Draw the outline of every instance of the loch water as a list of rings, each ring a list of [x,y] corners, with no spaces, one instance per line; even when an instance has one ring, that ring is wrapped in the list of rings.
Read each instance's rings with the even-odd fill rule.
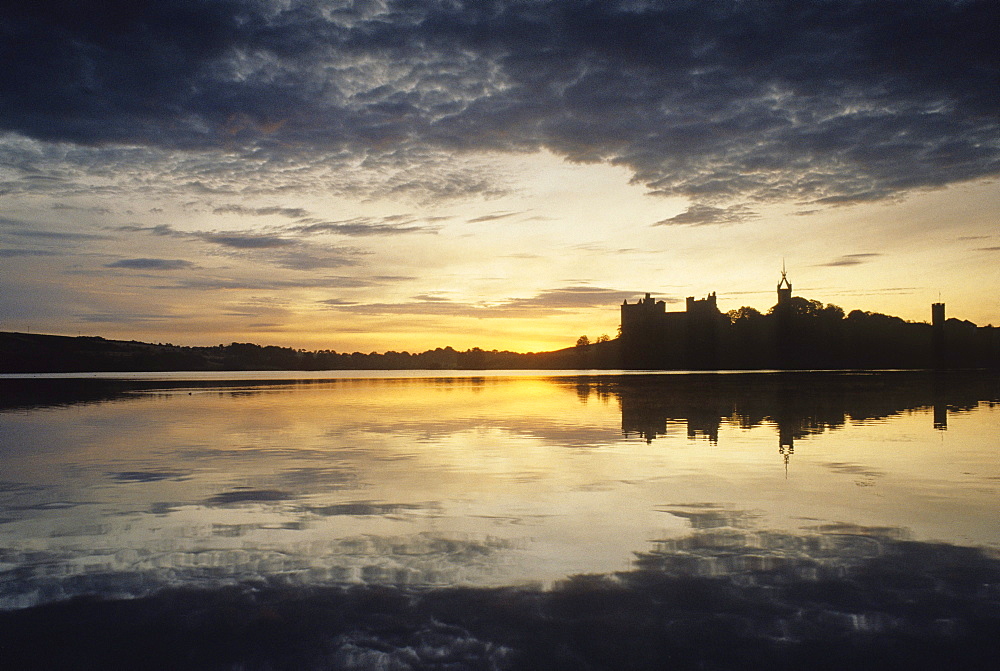
[[[72,668],[321,668],[325,669],[716,668],[933,668],[938,662],[993,669],[1000,644],[1000,377],[990,373],[927,372],[603,373],[590,371],[456,373],[414,372],[7,377],[0,382],[0,652],[37,669],[73,660]]]

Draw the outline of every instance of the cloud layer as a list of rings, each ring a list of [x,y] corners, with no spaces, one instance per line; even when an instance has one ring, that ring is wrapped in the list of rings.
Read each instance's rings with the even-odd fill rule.
[[[620,304],[624,300],[636,298],[634,293],[599,287],[575,285],[544,290],[531,297],[513,298],[491,303],[472,303],[460,302],[436,295],[419,295],[406,302],[394,303],[358,303],[334,299],[323,301],[328,307],[351,313],[373,315],[428,315],[450,317],[496,318],[538,317],[591,308],[606,308]]]
[[[376,188],[450,193],[490,191],[489,179],[457,171],[442,158],[458,153],[551,151],[570,160],[624,165],[652,192],[689,197],[703,205],[663,224],[698,224],[732,220],[740,211],[725,209],[724,202],[795,200],[834,204],[885,199],[916,190],[1000,173],[1000,53],[995,44],[1000,5],[991,0],[778,0],[719,3],[690,0],[411,0],[248,2],[80,0],[73,2],[22,3],[9,9],[0,32],[0,130],[45,141],[100,147],[120,145],[132,151],[223,151],[245,163],[237,170],[283,170],[308,160],[397,176],[379,181]],[[230,213],[300,217],[300,209],[279,209]]]

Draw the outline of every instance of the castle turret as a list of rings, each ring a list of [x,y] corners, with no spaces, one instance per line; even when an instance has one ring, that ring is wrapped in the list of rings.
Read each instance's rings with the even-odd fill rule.
[[[718,313],[717,300],[716,292],[712,292],[703,299],[696,299],[693,297],[686,297],[686,311],[688,314],[711,315]]]
[[[783,263],[781,274],[781,279],[777,286],[778,305],[786,304],[792,297],[792,284],[788,281],[785,268]]]

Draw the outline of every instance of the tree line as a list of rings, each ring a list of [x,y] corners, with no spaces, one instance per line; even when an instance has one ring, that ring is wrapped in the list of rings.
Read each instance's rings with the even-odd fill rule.
[[[329,349],[309,350],[241,342],[205,347],[180,346],[167,343],[110,340],[97,336],[74,337],[6,332],[0,335],[0,373],[114,371],[146,371],[329,370],[386,369],[410,370],[576,368],[580,357],[574,357],[572,349],[540,353],[524,353],[476,348],[460,351],[448,346],[416,353],[404,351],[370,352],[339,352]]]

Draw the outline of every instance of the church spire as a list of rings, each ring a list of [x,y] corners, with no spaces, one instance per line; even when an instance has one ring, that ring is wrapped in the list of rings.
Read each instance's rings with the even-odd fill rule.
[[[792,295],[792,286],[787,277],[784,258],[782,262],[781,279],[777,286],[778,301],[779,305],[784,303],[791,299]]]

